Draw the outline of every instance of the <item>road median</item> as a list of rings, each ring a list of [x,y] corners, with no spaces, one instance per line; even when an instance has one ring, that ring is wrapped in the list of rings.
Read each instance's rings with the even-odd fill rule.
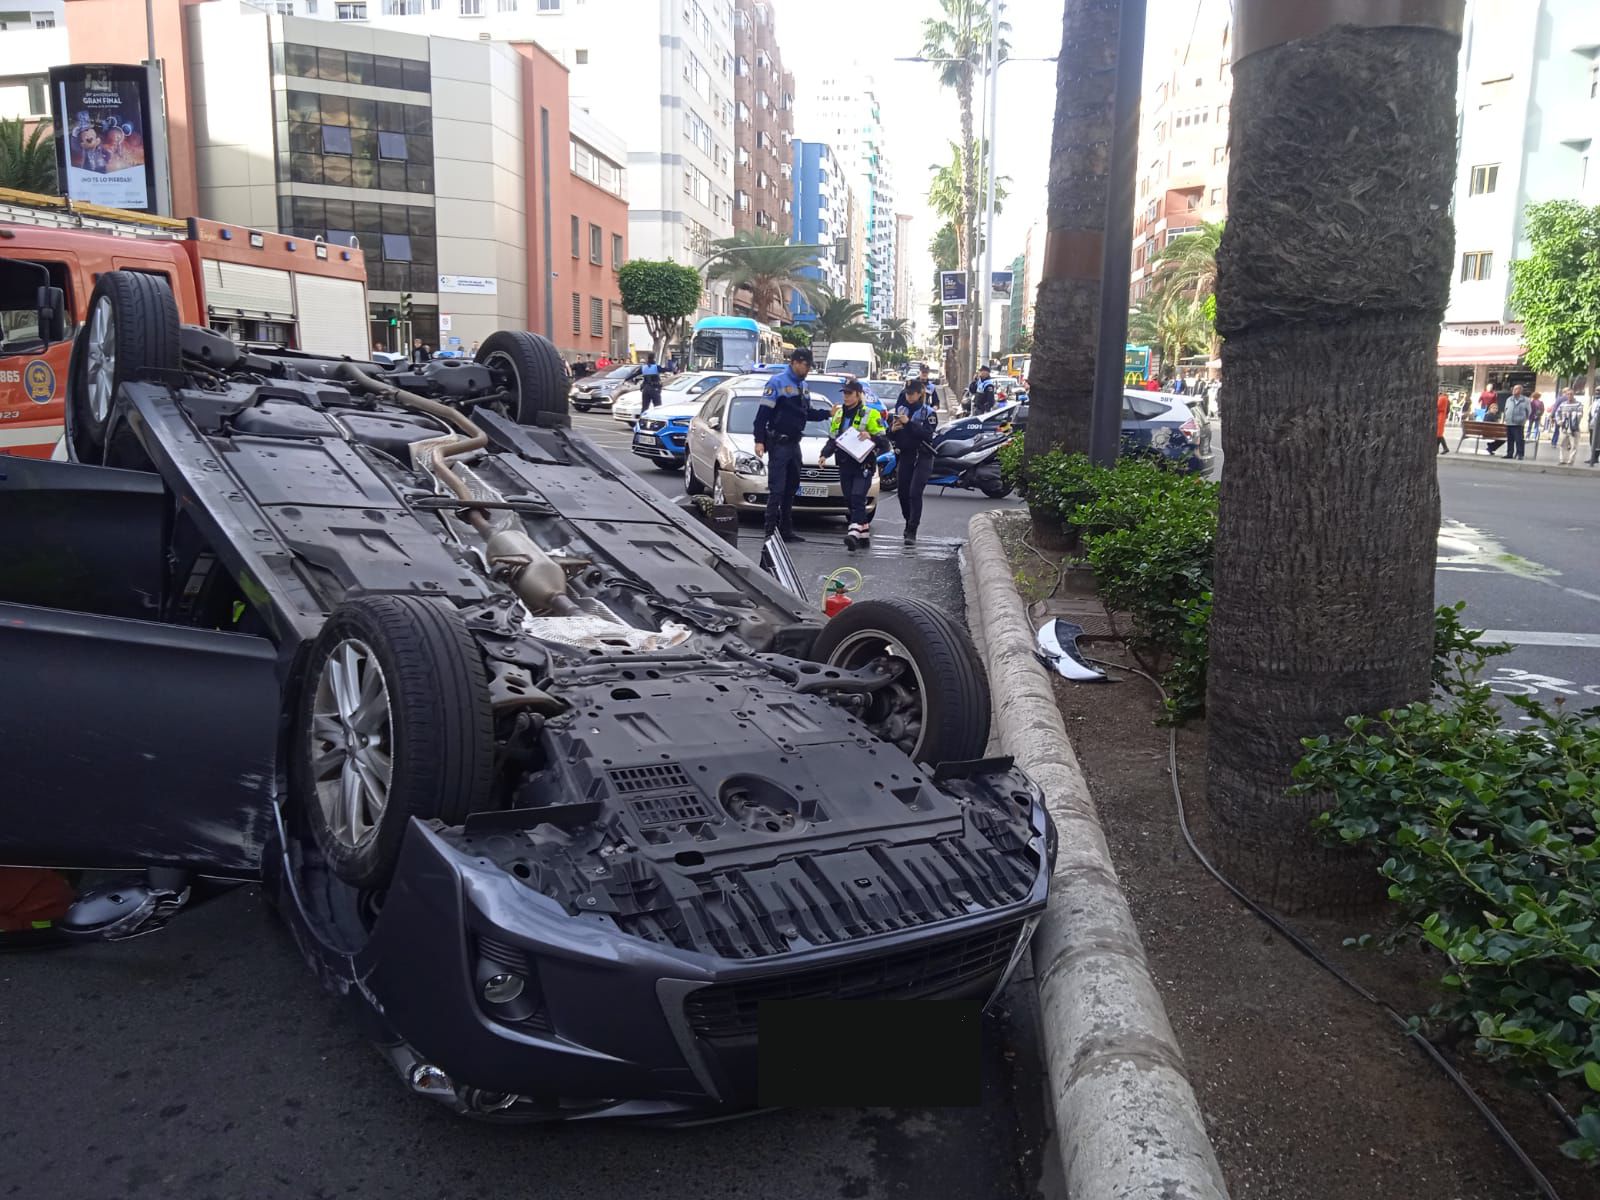
[[[1043,787],[1060,842],[1049,905],[1033,941],[1033,961],[1054,1124],[1067,1196],[1111,1200],[1225,1200],[1228,1194],[1189,1078],[1115,870],[1086,780],[1065,731],[1049,677],[1033,654],[1033,630],[997,530],[995,513],[981,513],[970,521],[966,578],[969,625],[984,657],[994,701],[994,739],[997,751],[1010,755]]]

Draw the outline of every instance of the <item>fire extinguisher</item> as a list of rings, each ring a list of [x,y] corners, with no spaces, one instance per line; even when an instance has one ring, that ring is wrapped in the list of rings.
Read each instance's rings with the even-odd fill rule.
[[[841,567],[832,572],[824,581],[824,594],[823,610],[828,618],[834,617],[852,603],[848,593],[861,589],[863,579],[858,569],[851,567]]]

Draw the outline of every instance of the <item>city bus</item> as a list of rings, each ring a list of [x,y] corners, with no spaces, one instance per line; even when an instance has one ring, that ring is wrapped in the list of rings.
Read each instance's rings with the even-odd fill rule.
[[[1139,346],[1128,344],[1125,348],[1125,373],[1124,384],[1128,387],[1139,387],[1151,378],[1151,348],[1147,346]]]
[[[688,370],[749,370],[760,364],[783,361],[783,341],[775,330],[748,317],[732,316],[712,316],[699,319],[694,326],[688,358]]]

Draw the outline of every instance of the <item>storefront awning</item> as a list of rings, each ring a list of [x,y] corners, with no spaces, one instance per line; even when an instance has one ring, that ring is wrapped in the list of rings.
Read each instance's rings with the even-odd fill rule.
[[[1521,337],[1513,335],[1469,335],[1446,329],[1440,335],[1437,363],[1442,366],[1515,365],[1526,351]]]

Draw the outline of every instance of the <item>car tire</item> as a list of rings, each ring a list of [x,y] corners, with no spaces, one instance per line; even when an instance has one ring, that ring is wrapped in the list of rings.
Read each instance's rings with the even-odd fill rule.
[[[507,372],[514,378],[517,395],[515,418],[520,424],[532,426],[566,425],[570,423],[568,404],[570,381],[559,352],[548,339],[527,331],[500,330],[490,334],[479,347],[475,360],[479,364]]]
[[[333,874],[357,888],[383,888],[394,870],[411,817],[456,824],[488,804],[495,759],[494,727],[486,669],[477,645],[457,609],[442,601],[403,594],[356,597],[333,611],[312,646],[294,717],[293,793],[305,822]],[[390,778],[381,779],[386,760]]]
[[[98,464],[106,462],[108,441],[112,435],[116,396],[123,384],[151,369],[175,370],[180,366],[179,313],[166,279],[140,272],[114,269],[101,275],[91,294],[84,323],[74,341],[69,364],[67,435],[77,461]]]
[[[705,490],[704,486],[697,479],[694,472],[692,455],[685,455],[684,473],[685,494],[692,497],[703,494]]]
[[[678,465],[673,459],[661,459],[657,458],[651,460],[656,469],[663,472],[674,472],[678,470]]]
[[[918,599],[897,597],[854,602],[826,622],[814,645],[811,658],[831,665],[860,670],[886,657],[904,665],[901,681],[872,695],[861,719],[876,736],[900,747],[916,762],[930,764],[973,760],[983,757],[990,733],[990,693],[979,656],[966,630],[938,607]]]

